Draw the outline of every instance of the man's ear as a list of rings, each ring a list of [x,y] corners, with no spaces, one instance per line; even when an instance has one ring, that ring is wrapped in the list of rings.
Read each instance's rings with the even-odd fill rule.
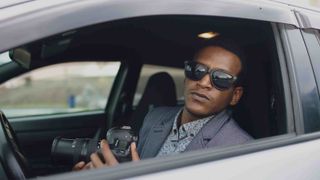
[[[238,86],[240,87],[235,87],[233,91],[233,94],[232,99],[230,103],[231,106],[233,106],[237,104],[242,96],[243,92],[243,87]]]

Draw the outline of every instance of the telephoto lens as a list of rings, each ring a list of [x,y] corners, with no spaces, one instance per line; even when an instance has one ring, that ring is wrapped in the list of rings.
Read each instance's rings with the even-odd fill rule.
[[[82,138],[70,139],[58,137],[56,138],[55,138],[52,144],[51,155],[54,164],[67,164],[72,165],[77,163],[81,161],[88,162],[90,161],[90,155],[95,152],[99,149],[99,144],[97,139],[93,138],[94,139],[88,138]]]
[[[100,129],[96,134],[94,138],[80,138],[70,139],[58,137],[53,140],[51,151],[51,157],[54,164],[61,165],[73,165],[81,161],[88,163],[90,160],[90,154],[97,152],[101,160],[104,161],[100,148]],[[129,126],[124,126],[120,127],[116,127],[109,129],[106,135],[106,138],[109,144],[110,148],[114,155],[118,160],[120,162],[128,161],[131,160],[130,145],[133,142],[137,142],[138,137],[137,137]]]

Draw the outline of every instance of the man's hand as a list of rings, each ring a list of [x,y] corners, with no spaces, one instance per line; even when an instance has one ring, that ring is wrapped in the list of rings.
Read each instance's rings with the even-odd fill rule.
[[[119,164],[119,163],[113,154],[106,140],[102,140],[100,146],[101,144],[101,150],[105,163],[102,162],[97,153],[94,153],[90,155],[91,162],[90,162],[86,164],[82,161],[76,164],[73,168],[74,171],[81,170],[85,169],[98,168],[106,166],[113,166]],[[137,143],[131,143],[130,147],[131,149],[132,162],[133,161],[139,161],[140,159],[137,151],[136,144]]]
[[[101,151],[104,158],[105,164],[102,162],[97,153],[95,153],[91,154],[90,158],[93,166],[95,168],[99,168],[105,166],[113,166],[119,164],[119,163],[113,154],[106,140],[102,140],[101,143]],[[132,161],[136,161],[140,160],[136,147],[136,145],[135,143],[131,143],[131,151]]]
[[[78,171],[82,170],[89,169],[93,168],[93,166],[91,162],[90,162],[86,164],[85,163],[84,161],[80,161],[82,162],[78,162],[72,169],[72,171]]]

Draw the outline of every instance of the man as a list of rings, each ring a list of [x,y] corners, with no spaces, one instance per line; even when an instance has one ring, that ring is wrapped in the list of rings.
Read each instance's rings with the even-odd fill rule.
[[[241,51],[231,40],[221,39],[206,42],[197,52],[193,61],[189,61],[185,62],[185,87],[184,91],[185,103],[185,107],[164,107],[156,108],[148,113],[139,134],[139,138],[138,150],[135,144],[131,144],[131,152],[133,161],[146,158],[166,156],[197,149],[221,147],[245,143],[253,138],[240,128],[232,118],[228,108],[237,104],[243,93],[243,88],[241,84],[245,71],[245,62]],[[79,169],[91,167],[101,167],[105,165],[113,166],[119,163],[110,150],[107,143],[104,139],[102,142],[102,150],[106,164],[99,159],[97,154],[91,154],[91,162],[85,166],[84,162],[76,164],[75,169]]]

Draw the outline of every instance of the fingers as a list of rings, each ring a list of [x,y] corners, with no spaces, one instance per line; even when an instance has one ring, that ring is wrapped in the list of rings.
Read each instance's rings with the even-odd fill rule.
[[[99,157],[97,153],[94,153],[90,155],[91,162],[93,167],[95,168],[99,168],[104,166],[106,165],[109,166],[113,166],[119,164],[117,160],[113,154],[106,140],[102,140],[100,146],[101,144],[101,152],[105,161],[105,164],[102,161]]]
[[[131,142],[131,151],[132,161],[139,161],[140,159],[139,155],[137,151],[136,144],[134,141],[132,144]]]
[[[97,154],[98,153],[94,153],[90,155],[90,157],[93,167],[98,168],[105,166],[104,165],[101,160]]]
[[[84,161],[80,161],[82,162],[78,162],[77,165],[76,163],[72,169],[72,171],[78,171],[83,169],[85,165],[85,162]]]
[[[91,166],[95,168],[99,168],[104,166],[106,165],[109,166],[113,166],[119,164],[119,163],[116,158],[113,154],[106,140],[102,140],[100,146],[101,144],[101,152],[105,161],[105,164],[102,161],[99,157],[97,153],[90,154],[92,155],[90,157],[91,161]],[[132,161],[139,161],[140,159],[135,142],[134,142],[130,144],[131,151]],[[87,168],[87,165],[86,166]]]
[[[84,164],[86,163],[82,161],[78,163],[71,169],[74,171],[78,171],[88,169],[92,169],[93,167],[92,162],[90,162],[86,164]]]
[[[83,169],[92,169],[93,167],[93,166],[92,162],[90,162],[86,164]]]
[[[101,147],[102,153],[104,157],[105,161],[108,166],[113,166],[119,164],[117,160],[113,154],[106,140],[102,140],[101,143]]]

